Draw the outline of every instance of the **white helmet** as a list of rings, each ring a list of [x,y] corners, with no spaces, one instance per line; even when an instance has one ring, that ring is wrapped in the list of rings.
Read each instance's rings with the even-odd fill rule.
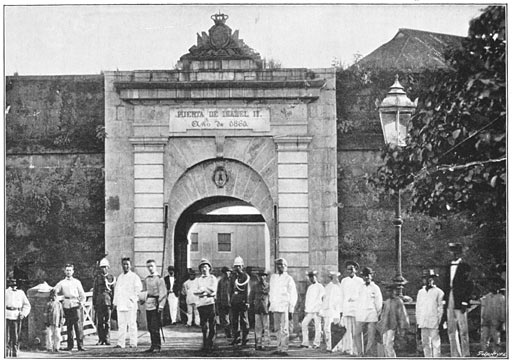
[[[243,257],[237,256],[234,260],[233,266],[243,266],[244,264],[244,262],[242,258]]]
[[[105,258],[101,259],[101,260],[99,264],[100,267],[105,267],[103,266],[110,267],[109,261]]]

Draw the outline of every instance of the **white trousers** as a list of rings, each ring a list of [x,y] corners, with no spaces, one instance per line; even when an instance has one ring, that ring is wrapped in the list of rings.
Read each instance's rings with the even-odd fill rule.
[[[199,312],[197,308],[196,304],[187,304],[187,325],[190,326],[192,325],[192,321],[194,321],[195,325],[199,325],[200,323],[200,317]]]
[[[118,321],[118,338],[117,345],[118,345],[124,348],[125,347],[126,339],[127,327],[130,342],[130,346],[135,347],[137,346],[137,308],[127,311],[117,311]]]
[[[331,327],[331,326],[333,322],[333,318],[331,317],[323,317],[324,329],[324,335],[326,346],[327,351],[331,351],[332,349]]]
[[[170,293],[167,298],[169,309],[171,323],[175,323],[177,322],[178,310],[178,299],[174,293]]]
[[[58,327],[54,325],[46,327],[46,346],[47,350],[57,350],[60,348],[60,344],[62,339],[61,334],[61,327]]]
[[[302,345],[307,346],[309,345],[309,341],[308,330],[309,325],[312,320],[314,321],[315,331],[314,341],[313,345],[319,347],[321,342],[321,318],[319,313],[306,313],[306,314],[302,322]]]
[[[346,331],[339,343],[334,347],[333,351],[338,352],[347,353],[351,355],[355,355],[356,351],[354,339],[355,327],[355,316],[342,316],[342,324],[346,329]]]
[[[384,349],[384,356],[388,358],[392,357],[396,357],[396,353],[394,349],[395,331],[396,330],[389,330],[385,331],[382,336],[383,343]]]
[[[462,313],[462,311],[454,308],[454,302],[453,291],[450,291],[447,313],[447,321],[449,341],[450,343],[451,357],[470,357],[469,338],[467,312]]]
[[[288,351],[289,345],[289,323],[288,312],[273,312],[274,324],[274,328],[277,332],[277,351]]]
[[[421,328],[421,338],[424,355],[427,358],[437,357],[441,357],[441,341],[438,328]]]

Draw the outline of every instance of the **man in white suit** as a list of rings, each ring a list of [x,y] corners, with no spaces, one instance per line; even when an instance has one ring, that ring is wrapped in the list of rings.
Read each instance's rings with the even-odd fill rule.
[[[113,348],[125,348],[127,327],[128,327],[130,343],[129,346],[133,348],[137,347],[137,322],[136,324],[138,306],[139,294],[142,290],[142,285],[140,277],[130,270],[131,266],[130,258],[122,258],[122,266],[123,272],[118,276],[116,286],[114,297],[113,304],[117,311],[118,325],[118,340],[116,346]]]

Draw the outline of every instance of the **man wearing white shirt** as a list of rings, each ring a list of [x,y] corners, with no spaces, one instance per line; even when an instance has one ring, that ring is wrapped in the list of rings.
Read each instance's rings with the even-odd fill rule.
[[[425,285],[418,292],[416,306],[416,321],[418,326],[421,330],[421,340],[425,358],[434,358],[441,357],[441,341],[439,333],[439,325],[443,314],[444,302],[443,304],[444,292],[435,285],[435,280],[438,276],[433,269],[424,270],[423,277],[423,282]]]
[[[27,317],[30,312],[31,308],[30,304],[24,292],[17,289],[17,281],[12,277],[8,277],[7,284],[8,287],[5,293],[5,309],[6,327],[7,357],[18,357],[18,342],[21,323],[22,320]]]
[[[295,283],[293,279],[287,272],[287,261],[283,258],[278,258],[276,262],[277,273],[272,275],[270,280],[269,301],[270,304],[269,311],[273,313],[274,326],[277,331],[277,350],[271,354],[282,356],[287,356],[289,340],[289,313],[293,313],[298,297]]]
[[[330,271],[329,274],[330,281],[325,288],[325,296],[323,300],[322,309],[320,313],[324,323],[324,335],[327,353],[332,351],[331,328],[332,323],[339,324],[342,308],[342,293],[339,280],[340,273],[335,271]]]
[[[366,266],[362,271],[364,283],[359,289],[357,302],[355,334],[354,340],[357,354],[360,356],[376,356],[376,327],[380,314],[382,310],[383,302],[382,294],[379,287],[373,282],[373,270]],[[367,333],[367,340],[366,347],[363,351],[363,333],[366,329]]]
[[[198,298],[193,292],[197,287],[196,273],[193,269],[189,269],[189,279],[183,283],[182,289],[182,293],[185,297],[187,308],[187,312],[186,314],[187,318],[187,322],[186,326],[190,327],[194,324],[199,325],[200,316],[197,308],[197,304]]]
[[[142,290],[142,283],[140,277],[130,270],[131,266],[130,258],[122,258],[122,265],[123,273],[120,274],[117,279],[116,288],[114,296],[113,304],[117,311],[118,323],[118,340],[116,346],[113,348],[125,348],[127,328],[129,332],[129,346],[133,348],[137,347],[137,322],[136,324],[137,315],[139,294]]]
[[[308,328],[311,321],[313,320],[315,328],[315,333],[313,347],[316,349],[320,347],[321,337],[321,321],[320,312],[322,308],[323,299],[325,295],[325,291],[323,285],[318,282],[317,275],[317,270],[308,271],[307,275],[311,284],[306,291],[305,304],[305,316],[302,322],[302,342],[301,347],[310,348],[309,343]]]
[[[207,259],[203,258],[199,264],[199,269],[201,273],[200,277],[197,278],[196,287],[192,292],[197,296],[197,306],[200,316],[200,321],[203,337],[203,342],[202,351],[210,352],[214,349],[213,342],[216,334],[215,317],[215,301],[217,289],[217,279],[210,273],[212,269],[212,265]]]
[[[333,350],[335,352],[340,352],[355,356],[356,352],[354,341],[355,324],[356,324],[355,318],[357,306],[358,293],[360,286],[364,284],[364,280],[356,275],[360,265],[354,261],[347,261],[345,264],[347,276],[342,279],[340,286],[342,293],[342,316],[340,324],[347,329],[343,337]]]
[[[63,295],[63,306],[65,318],[65,322],[67,329],[67,350],[70,351],[73,349],[74,339],[73,329],[75,330],[78,351],[84,351],[83,344],[83,327],[82,320],[80,317],[80,313],[82,313],[82,306],[86,299],[84,290],[80,281],[73,277],[74,271],[74,264],[66,264],[65,269],[66,278],[62,280],[54,287],[56,295]]]

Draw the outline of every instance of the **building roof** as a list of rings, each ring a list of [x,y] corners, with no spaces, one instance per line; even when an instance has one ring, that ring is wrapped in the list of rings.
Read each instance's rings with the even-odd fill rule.
[[[463,37],[453,35],[401,28],[392,40],[381,46],[368,55],[361,59],[357,64],[364,67],[374,67],[384,69],[394,69],[418,71],[426,69],[446,68],[447,64],[444,55],[447,49],[461,46]]]

